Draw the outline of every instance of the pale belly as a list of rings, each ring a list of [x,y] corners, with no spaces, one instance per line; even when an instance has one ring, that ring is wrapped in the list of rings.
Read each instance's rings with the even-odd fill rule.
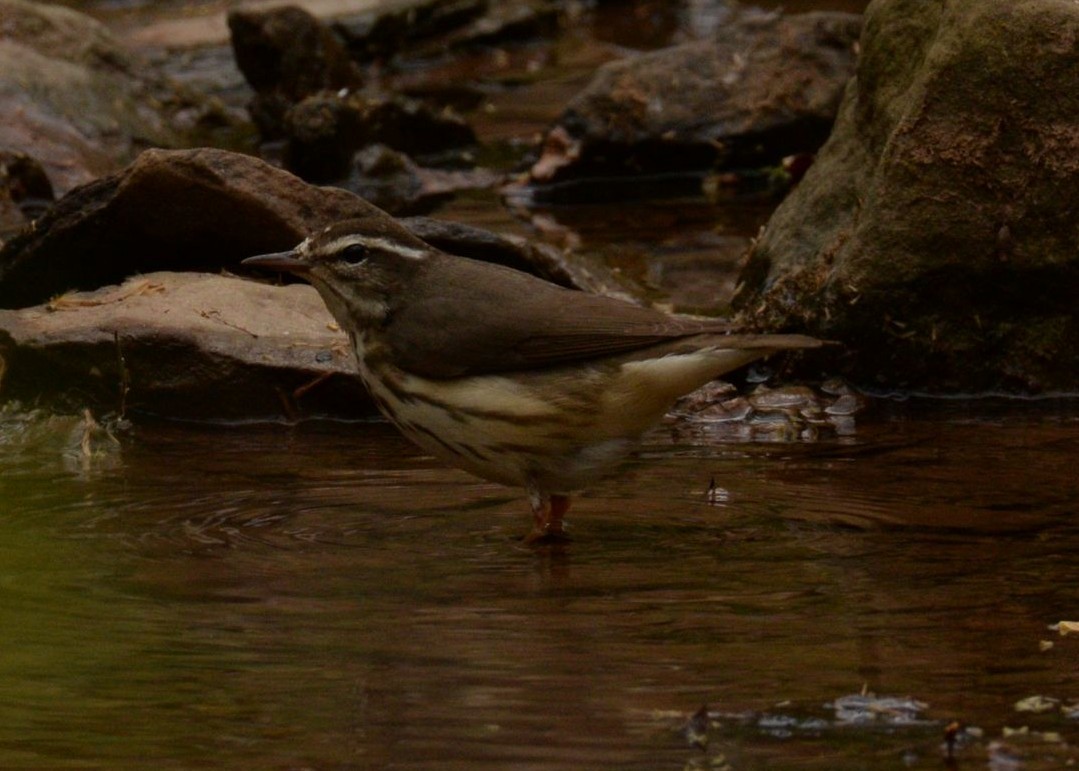
[[[439,380],[422,378],[386,364],[374,365],[367,359],[363,340],[354,340],[360,373],[383,414],[414,442],[432,454],[481,477],[505,484],[538,488],[549,493],[569,493],[587,486],[613,469],[632,448],[641,434],[663,416],[675,399],[719,374],[759,356],[756,352],[733,350],[709,350],[639,359],[631,358],[514,374],[512,378],[495,374]]]
[[[566,494],[588,486],[614,469],[631,450],[642,429],[638,420],[627,426],[610,419],[595,391],[578,372],[572,380],[548,373],[536,376],[533,381],[492,376],[435,382],[397,371],[393,378],[375,378],[363,363],[359,371],[383,414],[417,445],[438,458],[485,479],[512,486],[537,487],[548,492]]]

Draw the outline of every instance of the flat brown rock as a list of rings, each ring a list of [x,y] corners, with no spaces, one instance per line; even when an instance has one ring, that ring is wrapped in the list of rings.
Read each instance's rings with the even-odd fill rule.
[[[373,412],[355,368],[346,337],[337,327],[314,289],[306,285],[273,286],[238,278],[206,274],[161,272],[133,278],[121,284],[92,292],[66,294],[45,305],[0,313],[0,396],[109,411],[146,413],[175,418],[216,419],[273,419],[325,415],[351,418]]]

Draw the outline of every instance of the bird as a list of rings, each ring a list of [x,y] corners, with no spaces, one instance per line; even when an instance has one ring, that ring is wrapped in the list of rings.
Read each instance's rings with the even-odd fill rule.
[[[361,379],[383,415],[423,450],[480,478],[526,489],[534,520],[527,544],[568,541],[564,519],[572,495],[614,470],[648,428],[658,422],[681,396],[730,371],[780,350],[815,348],[823,342],[805,335],[736,333],[727,321],[684,318],[620,299],[563,287],[516,269],[445,252],[416,237],[390,216],[377,213],[335,223],[311,235],[289,251],[244,258],[242,265],[293,274],[312,284],[351,343]]]

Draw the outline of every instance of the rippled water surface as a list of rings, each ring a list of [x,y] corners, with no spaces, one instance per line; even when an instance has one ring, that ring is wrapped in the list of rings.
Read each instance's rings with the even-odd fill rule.
[[[1057,707],[1041,716],[1014,710],[1016,701],[1036,694],[1070,703],[1079,700],[1079,641],[1047,629],[1049,624],[1079,616],[1079,476],[1079,412],[1073,404],[878,405],[862,418],[854,437],[805,443],[740,443],[658,429],[624,472],[579,499],[571,513],[573,543],[561,551],[530,550],[518,544],[529,523],[523,495],[438,466],[382,424],[221,427],[139,424],[114,447],[106,438],[83,454],[76,420],[4,417],[0,434],[0,768],[622,768],[937,768],[944,724],[954,718],[982,730],[959,755],[978,768],[1005,726],[1059,733],[1062,742],[1008,739],[1033,767],[1058,767],[1079,737],[1079,722]],[[834,700],[864,692],[925,702],[913,720],[883,714],[871,723],[837,721]],[[685,721],[703,704],[712,712],[696,745]],[[710,504],[705,491],[714,476],[720,492]]]

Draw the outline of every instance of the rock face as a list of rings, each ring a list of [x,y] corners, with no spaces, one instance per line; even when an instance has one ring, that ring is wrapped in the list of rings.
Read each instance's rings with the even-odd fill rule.
[[[212,109],[207,102],[154,75],[137,56],[125,50],[103,26],[88,17],[62,7],[23,0],[0,0],[0,101],[4,106],[4,118],[0,123],[0,148],[28,153],[42,163],[54,188],[61,194],[82,183],[111,172],[129,162],[137,151],[148,146],[176,147],[185,144],[189,130],[193,130],[201,111]]]
[[[860,26],[860,16],[824,12],[787,16],[748,16],[724,26],[715,39],[675,46],[602,66],[590,84],[574,99],[546,138],[542,157],[532,168],[531,181],[539,185],[586,177],[708,170],[715,167],[758,167],[777,164],[785,155],[815,150],[827,137],[846,83],[855,68],[853,48]]]
[[[95,408],[99,411],[130,412],[196,419],[258,418],[295,418],[314,415],[357,416],[373,413],[372,406],[358,377],[346,336],[339,330],[314,288],[304,285],[275,287],[236,278],[201,274],[151,273],[90,293],[71,293],[42,306],[13,311],[0,309],[1,396]]]
[[[796,328],[844,342],[849,351],[844,374],[865,386],[950,392],[1075,390],[1079,385],[1079,328],[1076,311],[1079,288],[1079,100],[1079,6],[1057,0],[1004,3],[958,0],[943,5],[912,0],[876,0],[867,11],[857,75],[848,90],[833,134],[801,184],[778,209],[750,255],[735,304],[756,323],[773,328]]]

